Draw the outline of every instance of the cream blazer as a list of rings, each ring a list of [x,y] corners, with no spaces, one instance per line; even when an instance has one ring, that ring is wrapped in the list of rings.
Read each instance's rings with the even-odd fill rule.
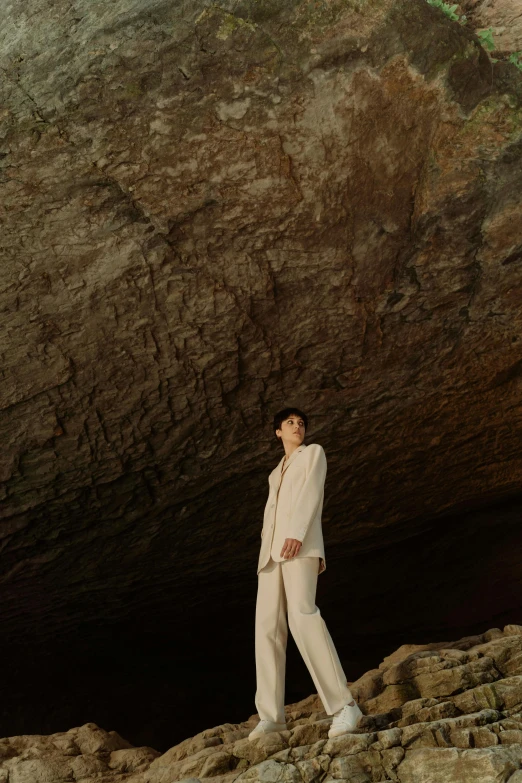
[[[269,562],[270,556],[277,562],[285,560],[280,555],[285,539],[292,538],[302,541],[302,545],[297,557],[306,557],[315,556],[320,557],[319,574],[326,570],[324,546],[321,522],[327,464],[324,449],[318,444],[302,445],[296,448],[285,464],[283,457],[276,468],[269,475],[269,494],[265,507],[257,574]]]

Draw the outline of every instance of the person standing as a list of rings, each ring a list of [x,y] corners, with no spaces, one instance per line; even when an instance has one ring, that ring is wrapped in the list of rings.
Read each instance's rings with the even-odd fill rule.
[[[269,476],[269,493],[264,513],[258,567],[258,585],[255,622],[256,691],[255,702],[260,720],[248,737],[251,741],[263,734],[286,730],[284,706],[286,655],[288,625],[327,713],[333,717],[328,736],[332,738],[349,732],[356,728],[363,713],[353,699],[333,642],[315,601],[318,575],[326,570],[326,565],[321,520],[327,464],[324,449],[318,444],[304,445],[305,432],[308,426],[308,416],[297,408],[286,408],[275,415],[273,425],[276,437],[281,440],[286,454]]]

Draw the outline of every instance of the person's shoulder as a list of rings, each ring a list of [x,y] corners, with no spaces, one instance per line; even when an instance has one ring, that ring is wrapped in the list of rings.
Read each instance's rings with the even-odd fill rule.
[[[320,456],[318,458],[325,457],[325,453],[323,448],[320,444],[316,443],[312,443],[308,445],[304,451],[308,454],[309,457]]]

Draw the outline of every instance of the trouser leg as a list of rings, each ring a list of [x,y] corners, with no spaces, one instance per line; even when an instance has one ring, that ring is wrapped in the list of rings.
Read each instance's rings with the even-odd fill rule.
[[[317,557],[296,558],[282,562],[282,573],[288,609],[288,621],[292,635],[309,671],[327,714],[332,715],[353,699],[352,695],[347,685],[345,675],[333,642],[318,608],[315,603],[319,563]]]
[[[286,616],[286,599],[280,563],[270,559],[269,563],[259,572],[255,622],[255,653],[257,686],[255,702],[260,718],[278,723],[285,723],[285,714],[284,710],[286,651],[288,631]]]

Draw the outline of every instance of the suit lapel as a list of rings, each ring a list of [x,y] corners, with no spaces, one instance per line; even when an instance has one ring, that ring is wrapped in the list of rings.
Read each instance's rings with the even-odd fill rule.
[[[284,460],[284,456],[280,461],[274,472],[273,482],[277,489],[277,491],[279,490],[283,476],[289,466],[294,460],[298,454],[302,452],[305,448],[307,447],[303,444],[296,449],[294,451],[287,461],[283,464]]]
[[[293,462],[296,456],[303,451],[306,447],[305,445],[300,445],[297,449],[296,448],[292,454],[283,466],[282,472],[284,475],[284,472],[288,469],[289,465]]]
[[[290,458],[284,464],[284,455],[281,459],[276,467],[270,475],[270,484],[278,490],[280,486],[282,478],[284,474],[289,466],[293,461],[297,455],[297,454],[302,452],[306,448],[306,444],[303,444],[295,450],[292,454]]]

